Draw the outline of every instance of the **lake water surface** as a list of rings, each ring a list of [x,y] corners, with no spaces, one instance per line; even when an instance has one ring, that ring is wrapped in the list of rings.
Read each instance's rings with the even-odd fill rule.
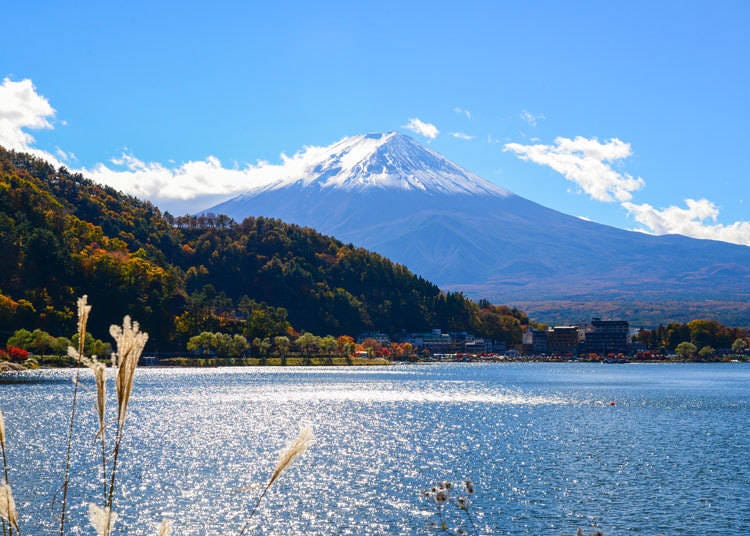
[[[253,534],[427,534],[436,518],[436,505],[420,493],[439,481],[472,479],[476,488],[470,507],[478,534],[558,535],[599,528],[607,534],[750,534],[750,364],[609,365],[603,364],[449,364],[354,368],[289,368],[139,369],[131,401],[116,504],[118,534],[152,535],[163,516],[174,519],[174,535],[236,535],[260,489],[273,470],[279,450],[296,436],[302,423],[313,425],[315,444],[273,485],[253,522]],[[6,419],[13,488],[25,535],[54,534],[52,503],[62,480],[64,448],[72,387],[72,370],[47,370],[3,376],[0,380],[0,403]],[[86,502],[100,499],[92,390],[84,392],[71,491],[71,534],[95,534],[86,522]],[[459,527],[466,520],[450,509],[449,526]],[[88,371],[83,383],[93,385]]]

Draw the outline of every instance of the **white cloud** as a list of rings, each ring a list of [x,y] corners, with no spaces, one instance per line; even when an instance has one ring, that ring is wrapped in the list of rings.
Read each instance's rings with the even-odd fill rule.
[[[426,123],[417,118],[410,118],[408,123],[402,127],[430,139],[434,139],[438,136],[439,132],[437,128],[434,124]]]
[[[262,161],[254,165],[231,168],[224,167],[218,158],[210,156],[204,160],[190,161],[175,167],[169,167],[157,162],[145,162],[130,154],[124,153],[118,158],[112,160],[111,165],[99,164],[91,169],[81,169],[82,173],[98,182],[106,184],[133,195],[158,202],[171,199],[188,200],[208,195],[217,196],[224,196],[263,187],[284,178],[303,176],[309,163],[322,156],[325,147],[308,147],[290,157],[281,154],[282,164],[272,164]]]
[[[715,204],[705,199],[686,199],[686,208],[673,206],[660,210],[648,204],[631,203],[631,193],[643,187],[644,181],[613,169],[611,164],[632,155],[630,144],[615,138],[605,143],[581,137],[571,139],[558,137],[553,145],[506,143],[503,150],[516,154],[521,159],[551,167],[576,184],[591,197],[603,201],[618,200],[631,216],[644,227],[636,230],[653,234],[680,234],[696,238],[712,239],[750,246],[750,221],[740,221],[727,225],[716,223],[720,212]],[[160,163],[143,161],[126,152],[108,164],[98,164],[92,168],[76,170],[96,181],[112,186],[127,193],[161,203],[177,200],[198,203],[201,198],[225,196],[267,186],[281,179],[288,180],[304,176],[309,163],[323,157],[327,147],[307,147],[291,156],[281,155],[281,164],[259,162],[255,165],[227,168],[214,156],[168,167]],[[30,79],[15,82],[6,77],[0,85],[0,145],[7,148],[30,153],[43,158],[55,166],[62,166],[61,161],[76,161],[76,155],[57,147],[54,155],[34,147],[35,139],[27,130],[54,128],[55,111],[46,98],[38,93]],[[436,138],[439,132],[436,126],[414,118],[404,127],[430,139]],[[451,137],[469,140],[475,137],[461,132],[450,132]],[[470,111],[456,108],[456,112],[471,118]],[[488,143],[501,143],[498,139],[488,136]],[[529,115],[534,121],[544,117]]]
[[[35,139],[26,129],[52,129],[53,126],[50,121],[55,115],[55,111],[44,96],[39,95],[31,80],[13,81],[5,77],[0,87],[0,144],[6,148],[30,153],[45,159],[58,166],[60,162],[51,154],[33,147]]]
[[[56,146],[55,154],[63,161],[68,161],[68,162],[77,160],[77,156],[72,152],[66,152],[60,148]]]
[[[686,209],[674,205],[662,210],[657,209],[649,204],[635,204],[628,202],[622,203],[623,207],[640,223],[646,227],[643,231],[658,235],[667,234],[678,234],[697,238],[717,240],[743,245],[750,246],[750,221],[741,221],[726,225],[716,223],[719,214],[719,210],[714,203],[703,198],[698,200],[690,199],[685,199]]]
[[[584,192],[594,199],[602,201],[628,201],[632,199],[631,192],[641,189],[645,184],[643,180],[615,170],[611,164],[632,155],[630,144],[614,138],[603,144],[594,138],[589,139],[579,136],[574,139],[558,137],[553,145],[536,144],[532,145],[524,145],[516,143],[509,143],[504,146],[504,151],[512,152],[521,159],[550,167],[578,185]]]
[[[520,114],[520,118],[528,124],[533,127],[537,126],[539,120],[544,120],[545,118],[544,114],[534,114],[524,109]]]
[[[471,112],[468,110],[459,107],[455,107],[453,111],[458,114],[460,114],[465,115],[467,119],[471,119]]]

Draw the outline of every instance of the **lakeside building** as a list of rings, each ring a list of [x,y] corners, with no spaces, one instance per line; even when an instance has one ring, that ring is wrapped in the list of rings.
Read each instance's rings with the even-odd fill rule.
[[[454,354],[462,351],[462,345],[455,341],[448,333],[444,333],[439,329],[434,329],[430,332],[422,333],[413,333],[406,336],[404,342],[410,343],[416,348],[423,350],[427,350],[433,354]]]
[[[628,321],[618,320],[602,320],[595,316],[585,334],[584,351],[588,353],[595,353],[601,355],[605,355],[613,353],[628,353],[630,349],[629,340],[630,327]]]
[[[546,354],[548,351],[548,332],[545,330],[540,330],[529,326],[524,332],[522,336],[523,353],[537,355]]]
[[[472,354],[483,354],[490,353],[494,350],[494,346],[492,342],[482,338],[478,338],[473,335],[464,332],[459,334],[453,334],[459,342],[463,342],[463,353]]]
[[[547,343],[549,352],[559,354],[577,354],[580,342],[581,342],[583,333],[578,326],[556,326],[549,329]]]
[[[493,343],[484,339],[475,337],[474,335],[464,332],[445,333],[438,329],[434,329],[430,332],[426,333],[412,333],[405,336],[403,342],[407,342],[411,344],[416,348],[422,350],[426,350],[433,354],[452,354],[464,353],[479,354],[493,352]]]
[[[391,338],[387,334],[379,332],[370,332],[368,333],[362,333],[357,336],[357,343],[361,344],[364,340],[369,339],[373,339],[378,343],[385,346],[389,345],[391,342]]]

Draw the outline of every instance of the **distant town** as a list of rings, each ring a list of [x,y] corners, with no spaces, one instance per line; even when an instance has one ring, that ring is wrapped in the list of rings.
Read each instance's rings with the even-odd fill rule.
[[[480,338],[466,332],[444,332],[438,328],[426,333],[410,333],[401,338],[400,342],[410,344],[417,356],[438,360],[474,360],[513,359],[584,360],[607,361],[687,359],[717,360],[728,356],[737,357],[747,356],[750,345],[747,334],[733,328],[726,328],[713,321],[698,320],[687,324],[672,324],[652,330],[631,327],[627,320],[603,320],[595,316],[587,325],[566,325],[538,328],[527,326],[523,333],[521,344],[509,345],[502,341]],[[358,336],[359,346],[368,346],[368,341],[374,341],[386,349],[392,343],[391,338],[384,333],[368,333]],[[358,351],[362,358],[373,354],[372,349]],[[690,341],[702,337],[707,344],[699,346]],[[660,344],[656,339],[663,332],[666,344]],[[715,348],[707,343],[724,342],[725,346],[719,345]]]

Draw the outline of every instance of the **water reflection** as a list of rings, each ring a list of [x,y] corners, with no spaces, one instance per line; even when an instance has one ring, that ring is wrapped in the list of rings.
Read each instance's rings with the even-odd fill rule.
[[[174,534],[231,534],[239,529],[258,488],[239,493],[240,489],[267,481],[279,451],[298,431],[301,423],[311,423],[317,436],[314,445],[273,487],[255,520],[255,534],[422,534],[435,513],[432,504],[423,500],[420,491],[438,481],[471,478],[477,485],[473,508],[484,534],[574,534],[577,527],[601,526],[608,535],[640,530],[648,534],[750,533],[750,501],[745,496],[750,477],[744,458],[750,444],[745,425],[750,407],[750,367],[661,366],[511,365],[439,365],[385,368],[235,369],[144,369],[137,372],[122,462],[122,485],[116,508],[121,514],[120,534],[152,534],[164,515],[175,519]],[[0,402],[6,415],[14,487],[26,534],[51,534],[50,505],[60,481],[72,371],[31,372],[0,386]],[[81,447],[75,451],[72,520],[83,534],[92,534],[85,519],[86,502],[99,489],[96,478],[94,395],[89,389],[82,397]]]

